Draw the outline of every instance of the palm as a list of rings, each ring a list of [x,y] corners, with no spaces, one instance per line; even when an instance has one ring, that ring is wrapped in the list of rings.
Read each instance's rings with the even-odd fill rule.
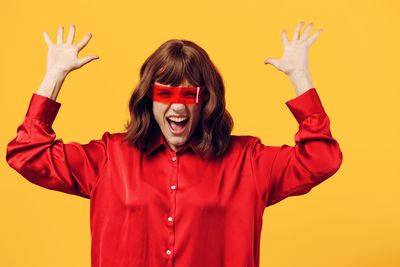
[[[78,52],[77,48],[72,45],[64,44],[60,44],[62,45],[55,45],[49,48],[48,52],[47,61],[47,66],[57,66],[58,69],[66,71],[78,68],[79,67],[78,60],[77,56]]]
[[[300,22],[297,26],[293,34],[293,39],[289,43],[285,30],[282,31],[282,39],[284,46],[284,51],[283,56],[279,59],[271,58],[267,58],[264,63],[273,65],[275,67],[279,70],[289,75],[296,71],[304,71],[308,70],[308,49],[316,39],[322,30],[321,29],[315,33],[308,39],[307,38],[311,30],[313,23],[310,23],[300,38],[299,34],[301,29],[305,22]]]
[[[78,58],[78,53],[86,46],[89,41],[91,37],[90,33],[85,36],[82,41],[75,45],[73,43],[75,32],[75,26],[71,25],[69,33],[67,39],[66,43],[63,43],[63,28],[61,25],[58,30],[57,42],[53,44],[47,33],[48,32],[44,32],[44,37],[48,47],[47,64],[47,70],[54,70],[63,72],[67,73],[73,70],[81,67],[94,59],[98,59],[98,56],[94,55],[87,56],[81,59]]]

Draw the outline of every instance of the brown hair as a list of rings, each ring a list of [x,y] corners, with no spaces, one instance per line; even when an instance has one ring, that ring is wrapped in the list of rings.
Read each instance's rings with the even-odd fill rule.
[[[207,90],[209,97],[208,101],[203,103],[201,114],[201,118],[192,138],[195,136],[201,141],[195,145],[200,154],[206,158],[218,157],[222,156],[228,146],[231,132],[234,124],[231,116],[225,107],[225,90],[222,77],[216,67],[212,62],[205,50],[193,42],[183,39],[170,39],[163,44],[145,60],[140,70],[140,80],[133,92],[129,100],[130,122],[129,119],[124,127],[127,131],[123,139],[141,150],[146,150],[147,146],[155,135],[155,131],[161,131],[156,121],[152,112],[152,100],[146,96],[147,92],[151,89],[151,83],[157,82],[174,86],[179,86],[184,80],[195,86],[205,86]]]

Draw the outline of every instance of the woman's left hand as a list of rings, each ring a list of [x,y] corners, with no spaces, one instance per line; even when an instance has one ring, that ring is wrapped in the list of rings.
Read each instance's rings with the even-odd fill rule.
[[[281,59],[268,58],[263,62],[266,64],[270,64],[286,74],[290,77],[298,73],[306,73],[309,71],[308,64],[308,51],[309,47],[313,44],[316,39],[323,30],[321,29],[314,33],[311,37],[307,39],[313,25],[313,23],[310,23],[305,30],[303,34],[299,36],[300,31],[304,25],[304,23],[302,20],[297,26],[293,34],[293,40],[289,42],[286,34],[286,30],[282,30],[282,39],[284,46],[284,53]]]

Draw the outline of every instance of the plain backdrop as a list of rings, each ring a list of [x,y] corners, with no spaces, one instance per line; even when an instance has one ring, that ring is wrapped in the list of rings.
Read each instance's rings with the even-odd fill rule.
[[[227,107],[235,122],[233,134],[259,136],[266,145],[293,145],[298,124],[284,103],[297,95],[286,75],[271,66],[263,63],[267,57],[281,57],[283,50],[281,31],[287,29],[290,41],[297,22],[302,21],[315,23],[311,34],[320,28],[325,29],[310,48],[309,63],[314,84],[331,121],[331,133],[340,144],[344,158],[340,170],[330,178],[303,196],[290,197],[265,210],[261,244],[261,266],[276,267],[329,267],[344,266],[365,267],[380,266],[391,267],[400,266],[400,160],[399,156],[400,142],[399,30],[400,22],[398,12],[400,5],[397,1],[348,0],[324,1],[311,0],[299,1],[210,1],[76,1],[10,1],[0,0],[0,77],[1,155],[0,170],[0,266],[12,267],[17,266],[90,266],[89,200],[42,188],[29,182],[8,166],[5,160],[6,144],[15,137],[17,127],[22,122],[31,97],[42,81],[46,67],[47,48],[41,32],[47,31],[55,43],[58,25],[64,25],[64,42],[71,22],[76,24],[75,43],[90,31],[93,37],[79,55],[97,54],[100,58],[69,74],[57,99],[62,104],[53,126],[58,138],[66,142],[74,141],[85,143],[100,137],[104,131],[120,132],[128,118],[128,100],[139,77],[139,70],[143,62],[160,44],[173,37],[191,40],[203,47],[221,72],[225,82]]]

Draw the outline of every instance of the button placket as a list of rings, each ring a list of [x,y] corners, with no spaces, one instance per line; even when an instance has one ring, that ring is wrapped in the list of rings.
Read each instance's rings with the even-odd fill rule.
[[[168,215],[167,213],[167,220],[166,222],[169,228],[169,240],[168,245],[169,245],[166,249],[165,254],[172,260],[168,263],[171,267],[173,263],[174,250],[175,240],[175,225],[174,220],[176,208],[176,199],[177,181],[178,169],[179,165],[178,156],[176,152],[174,152],[171,157],[170,160],[173,170],[172,174],[170,177],[169,181],[170,181],[169,185],[170,203],[170,211]]]

